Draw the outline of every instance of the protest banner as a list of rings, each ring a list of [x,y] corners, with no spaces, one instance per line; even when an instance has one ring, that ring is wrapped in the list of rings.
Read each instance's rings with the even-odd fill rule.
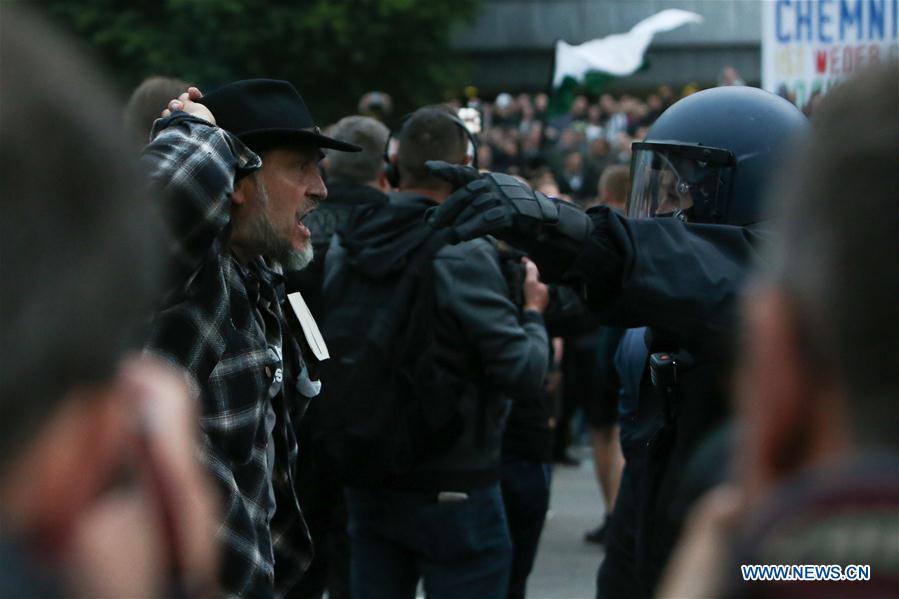
[[[762,88],[793,100],[801,108],[817,92],[825,95],[829,89],[864,66],[899,56],[899,0],[770,0],[762,3]]]

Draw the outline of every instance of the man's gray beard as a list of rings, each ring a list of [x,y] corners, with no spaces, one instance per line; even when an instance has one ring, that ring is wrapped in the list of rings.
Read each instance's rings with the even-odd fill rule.
[[[314,255],[313,247],[310,239],[301,250],[297,250],[291,247],[289,251],[283,254],[280,258],[274,258],[280,262],[285,271],[298,271],[304,269],[312,262]]]
[[[264,209],[270,201],[265,187],[260,178],[256,178],[257,191],[261,203],[263,207],[247,225],[248,236],[256,247],[258,252],[266,258],[275,261],[282,266],[284,271],[300,271],[310,264],[313,258],[313,250],[311,239],[307,241],[305,246],[300,250],[295,249],[290,240],[279,237],[272,223]]]

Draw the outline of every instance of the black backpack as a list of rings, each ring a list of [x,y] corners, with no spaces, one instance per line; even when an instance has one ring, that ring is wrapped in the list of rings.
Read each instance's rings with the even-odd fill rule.
[[[351,486],[373,486],[408,473],[423,460],[450,449],[463,428],[456,401],[465,381],[455,380],[435,361],[433,256],[451,239],[447,230],[434,231],[424,222],[423,213],[409,221],[409,209],[386,204],[365,210],[356,221],[363,223],[355,232],[352,226],[344,233],[343,249],[355,243],[369,251],[374,241],[365,231],[392,222],[407,223],[390,232],[391,244],[403,247],[401,256],[382,269],[365,269],[348,256],[334,272],[327,272],[323,293],[326,314],[321,328],[332,357],[322,366],[322,392],[318,399],[318,426],[312,437],[315,457],[320,466],[333,472],[342,483]]]

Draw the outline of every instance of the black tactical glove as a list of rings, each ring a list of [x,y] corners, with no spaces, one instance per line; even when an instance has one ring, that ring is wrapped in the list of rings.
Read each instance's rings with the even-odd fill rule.
[[[552,200],[510,175],[488,172],[483,174],[470,167],[449,164],[441,161],[427,161],[426,166],[436,176],[451,183],[455,190],[431,215],[430,222],[435,228],[450,227],[460,241],[491,234],[525,251],[537,265],[545,282],[559,281],[576,258],[593,227],[591,220],[579,207],[564,201]]]

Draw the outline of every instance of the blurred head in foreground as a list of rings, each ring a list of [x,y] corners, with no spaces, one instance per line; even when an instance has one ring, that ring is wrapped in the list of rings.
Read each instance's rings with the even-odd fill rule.
[[[796,596],[889,596],[899,587],[899,408],[899,279],[895,267],[899,249],[899,63],[893,62],[871,69],[831,91],[812,123],[811,134],[795,152],[777,190],[769,196],[780,217],[770,257],[771,268],[745,302],[745,344],[737,384],[740,439],[736,452],[740,475],[735,488],[714,492],[693,514],[661,595]],[[747,581],[741,565],[788,565],[793,581]],[[814,575],[838,578],[820,584],[796,579],[808,575],[805,564],[825,567]],[[729,545],[731,561],[720,562]]]
[[[0,516],[0,596],[71,595],[129,596],[172,593],[173,587],[199,589],[215,567],[210,542],[211,495],[194,460],[195,439],[188,387],[179,375],[145,358],[122,359],[135,346],[162,273],[155,214],[141,196],[127,158],[131,154],[121,132],[116,102],[90,65],[31,13],[4,4],[0,21],[0,86],[4,91],[0,114],[0,194],[4,215],[0,222],[0,300],[4,314],[0,337]]]
[[[771,258],[773,270],[747,304],[747,343],[741,407],[747,429],[744,441],[748,449],[747,475],[751,491],[761,493],[802,469],[855,454],[899,451],[899,406],[896,402],[899,386],[899,282],[894,263],[899,250],[899,63],[892,62],[846,82],[828,96],[807,143],[796,154],[794,172],[771,198],[782,214]]]

